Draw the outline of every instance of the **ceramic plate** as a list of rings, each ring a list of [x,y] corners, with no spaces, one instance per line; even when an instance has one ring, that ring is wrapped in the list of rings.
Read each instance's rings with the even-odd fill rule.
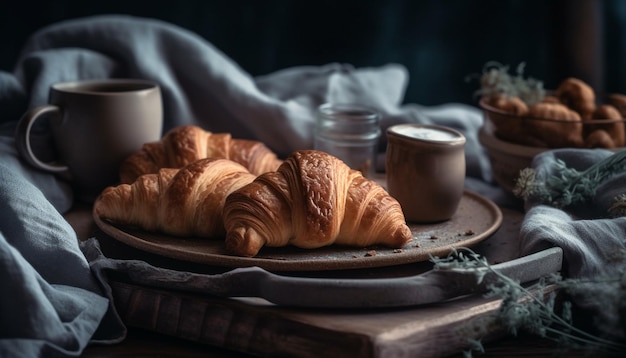
[[[143,251],[179,260],[222,267],[241,267],[256,266],[273,271],[316,271],[358,269],[391,266],[424,261],[428,260],[430,256],[446,256],[452,248],[471,247],[492,235],[502,224],[502,213],[495,203],[480,195],[469,191],[465,191],[456,214],[450,220],[440,223],[423,225],[419,224],[409,224],[414,238],[400,250],[380,246],[364,248],[353,248],[334,245],[316,249],[300,249],[293,247],[271,248],[263,248],[257,256],[251,258],[234,256],[225,251],[223,241],[192,238],[183,238],[160,234],[151,233],[118,225],[114,225],[95,216],[95,222],[104,233],[119,241]]]

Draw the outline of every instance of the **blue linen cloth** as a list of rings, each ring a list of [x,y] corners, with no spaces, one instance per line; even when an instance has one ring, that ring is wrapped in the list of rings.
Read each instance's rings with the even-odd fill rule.
[[[98,282],[90,273],[89,263],[80,250],[75,232],[38,188],[34,185],[14,166],[8,166],[3,162],[0,167],[0,284],[3,289],[0,295],[0,357],[78,356],[90,341],[116,342],[123,338],[125,329]]]
[[[45,28],[33,35],[26,44],[13,72],[0,72],[0,188],[2,208],[0,216],[0,284],[4,288],[0,300],[0,356],[78,356],[89,342],[114,343],[125,338],[125,329],[111,304],[103,272],[90,272],[89,259],[94,259],[94,240],[87,241],[81,249],[75,233],[61,215],[72,207],[73,199],[69,184],[53,175],[33,170],[17,157],[12,136],[16,122],[27,109],[46,103],[50,84],[63,81],[116,77],[147,78],[160,84],[164,102],[164,131],[185,124],[195,124],[214,132],[230,132],[235,137],[256,139],[264,142],[283,157],[294,150],[311,147],[313,142],[312,129],[316,107],[325,102],[365,102],[381,111],[383,129],[393,124],[409,122],[441,124],[458,129],[466,136],[467,177],[466,186],[504,205],[511,203],[501,189],[491,183],[489,163],[477,139],[478,128],[482,125],[482,115],[475,107],[459,104],[449,104],[433,107],[402,103],[409,75],[403,66],[395,63],[373,68],[355,68],[349,65],[336,63],[323,66],[300,66],[253,78],[212,45],[189,31],[157,20],[126,16],[108,15],[66,21]],[[566,226],[575,222],[565,212],[538,207],[531,209],[524,222],[523,241],[527,250],[548,240],[550,244],[561,245],[576,233],[566,228],[567,238],[557,235],[545,236],[546,230],[534,223],[543,215]],[[574,250],[565,245],[570,272],[576,272],[576,265],[584,261],[586,273],[603,264],[602,253],[587,263],[586,246],[594,244],[587,238],[582,238]],[[33,144],[44,148],[51,143],[44,130]],[[623,234],[623,222],[607,219],[606,223]],[[604,222],[593,220],[593,226],[605,228]]]

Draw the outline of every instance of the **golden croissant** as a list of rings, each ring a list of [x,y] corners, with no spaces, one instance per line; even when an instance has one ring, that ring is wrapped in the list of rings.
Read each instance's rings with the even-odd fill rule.
[[[159,141],[144,144],[141,150],[125,159],[120,167],[120,182],[129,184],[135,181],[140,175],[157,172],[160,168],[181,168],[197,160],[207,158],[218,158],[229,159],[243,165],[253,174],[258,175],[265,172],[276,170],[282,161],[268,148],[262,142],[250,140],[235,139],[228,133],[213,133],[191,124],[174,128],[165,134],[163,138]]]
[[[302,248],[317,248],[333,244],[362,247],[378,244],[398,248],[406,244],[412,237],[399,203],[375,182],[362,176],[359,171],[353,170],[336,157],[320,151],[307,150],[294,152],[276,171],[260,175],[251,183],[235,191],[227,198],[223,213],[226,235],[226,249],[233,254],[254,257],[263,246],[276,247],[291,245]]]
[[[150,232],[157,232],[186,237],[191,236],[223,239],[225,233],[222,218],[222,210],[226,197],[232,192],[253,181],[256,177],[240,164],[224,159],[207,158],[199,160],[180,169],[160,169],[158,173],[140,176],[134,183],[105,188],[94,204],[94,214],[113,223],[138,227]]]

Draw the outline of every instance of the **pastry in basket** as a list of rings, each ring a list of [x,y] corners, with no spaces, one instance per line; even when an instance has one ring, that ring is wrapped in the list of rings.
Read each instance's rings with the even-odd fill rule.
[[[588,121],[585,126],[585,146],[589,148],[610,148],[608,149],[623,147],[626,143],[626,134],[623,120],[610,123],[601,123],[595,124],[593,120],[617,119],[621,119],[622,115],[617,108],[612,105],[606,104],[602,104],[597,106],[593,113],[592,120]]]
[[[558,98],[559,102],[578,113],[583,121],[591,119],[596,106],[596,97],[593,89],[587,84],[581,80],[576,78],[567,78],[558,85],[555,95]]]
[[[487,97],[487,103],[492,106],[509,113],[521,116],[527,115],[528,111],[528,105],[519,98],[517,97],[512,97],[504,95],[497,95],[495,96]]]
[[[590,85],[578,78],[570,77],[561,81],[555,90],[547,93],[542,82],[532,78],[523,78],[524,63],[517,67],[517,76],[508,75],[508,67],[495,62],[489,62],[485,67],[481,76],[481,88],[477,93],[481,96],[480,105],[485,111],[486,117],[493,126],[493,131],[497,137],[511,142],[530,146],[555,148],[566,147],[606,148],[613,149],[626,145],[624,126],[624,120],[626,113],[626,94],[608,94],[604,96],[598,96]]]
[[[180,169],[161,168],[156,174],[146,174],[141,176],[131,184],[123,184],[105,189],[94,203],[94,214],[107,221],[128,226],[137,227],[150,232],[157,232],[186,237],[205,237],[222,239],[225,233],[222,218],[222,210],[226,197],[232,192],[253,181],[256,177],[240,164],[226,159],[207,158],[196,161]]]
[[[613,94],[609,94],[607,97],[608,104],[611,105],[616,108],[621,115],[621,118],[626,118],[626,95],[622,94],[614,93]]]
[[[495,112],[492,113],[493,118],[499,125],[494,129],[500,138],[516,141],[518,139],[523,130],[523,126],[524,122],[517,120],[510,120],[509,114],[513,114],[520,117],[528,115],[528,105],[518,97],[513,97],[505,95],[493,95],[485,97],[485,103],[507,113],[503,114]]]
[[[583,125],[580,115],[575,111],[560,103],[542,102],[529,107],[528,114],[530,118],[544,118],[547,120],[531,120],[526,123],[526,135],[536,141],[536,145],[554,148],[563,147],[581,147],[583,144]]]
[[[230,133],[213,133],[192,125],[187,125],[174,128],[165,134],[163,138],[159,141],[145,144],[141,150],[127,158],[120,166],[120,179],[122,183],[130,184],[142,174],[155,173],[162,168],[180,168],[197,160],[207,158],[218,158],[229,159],[242,165],[253,174],[258,175],[265,172],[276,170],[282,161],[268,148],[261,142],[257,141],[232,138]]]
[[[324,152],[312,150],[296,151],[274,172],[262,174],[251,183],[235,191],[227,198],[223,213],[226,232],[226,248],[233,254],[254,257],[263,246],[276,247],[291,245],[302,248],[312,249],[334,244],[358,247],[365,247],[376,244],[399,248],[412,239],[412,233],[407,225],[399,203],[375,182],[362,176],[360,172],[349,168],[344,162]]]

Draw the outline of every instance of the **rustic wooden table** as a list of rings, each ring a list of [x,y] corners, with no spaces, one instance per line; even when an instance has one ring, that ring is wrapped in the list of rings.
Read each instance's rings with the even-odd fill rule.
[[[116,305],[129,329],[128,337],[121,343],[115,345],[89,346],[84,353],[84,357],[125,357],[148,356],[171,357],[240,357],[255,356],[346,357],[371,357],[444,356],[461,357],[469,338],[481,338],[486,352],[474,354],[483,357],[551,357],[558,351],[556,343],[528,335],[512,336],[494,323],[494,314],[499,304],[498,300],[474,296],[413,308],[374,310],[336,310],[290,309],[251,299],[223,299],[137,286],[122,279],[111,281]],[[492,262],[503,262],[519,256],[517,236],[523,215],[520,211],[502,208],[504,219],[501,227],[494,235],[473,248]],[[104,251],[108,256],[133,257],[160,262],[159,259],[128,247],[104,235],[94,224],[89,207],[79,206],[65,216],[82,239],[97,236]],[[429,268],[430,263],[420,263],[422,272]],[[583,356],[582,352],[568,352],[568,356]],[[392,276],[395,270],[407,270],[401,267],[389,269]],[[409,270],[417,270],[414,264]],[[484,331],[485,321],[489,329]]]

